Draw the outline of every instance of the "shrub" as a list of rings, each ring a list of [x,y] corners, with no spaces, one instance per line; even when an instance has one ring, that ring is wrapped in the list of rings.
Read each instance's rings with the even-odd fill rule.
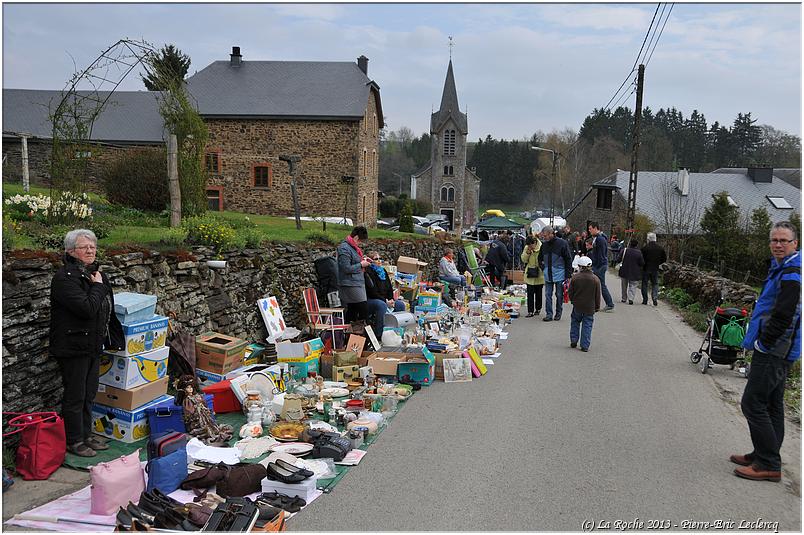
[[[256,228],[248,228],[241,230],[237,231],[238,236],[243,240],[244,247],[249,248],[255,249],[260,247],[265,239],[264,235]]]
[[[234,245],[236,236],[235,230],[227,223],[218,218],[210,215],[190,217],[186,219],[183,225],[187,230],[188,237],[187,238],[190,243],[196,245],[205,245],[213,248],[219,253],[225,248]]]
[[[306,239],[311,242],[318,243],[324,243],[330,245],[335,245],[336,241],[328,233],[321,231],[312,231],[306,234]]]
[[[19,226],[7,213],[3,215],[2,251],[9,251],[13,250],[16,242],[16,238],[19,230]]]
[[[168,216],[160,213],[152,212],[145,212],[141,210],[122,205],[102,204],[96,204],[94,207],[93,219],[104,219],[117,226],[148,227],[155,227],[166,226],[168,223]]]
[[[145,149],[128,152],[117,159],[106,168],[103,177],[103,182],[107,198],[110,202],[142,210],[155,211],[162,211],[169,202],[166,155],[163,151]]]
[[[412,207],[410,202],[406,202],[401,212],[399,220],[399,232],[405,232],[412,233],[414,230],[414,225],[412,217]]]
[[[160,243],[168,246],[177,247],[184,245],[187,241],[188,235],[188,229],[184,227],[175,227],[173,228],[169,228],[164,231],[163,235],[160,239]]]

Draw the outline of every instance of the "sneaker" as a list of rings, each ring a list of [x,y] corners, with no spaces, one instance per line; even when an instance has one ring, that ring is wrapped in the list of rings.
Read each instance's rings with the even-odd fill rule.
[[[84,440],[84,444],[92,449],[96,451],[100,451],[109,449],[109,446],[105,443],[93,436],[91,436]]]
[[[590,351],[589,350],[589,349],[590,348],[586,347],[587,348],[581,347],[581,351],[586,352]]]
[[[81,457],[93,457],[97,455],[96,451],[86,445],[82,442],[74,444],[67,446],[67,451]]]
[[[610,306],[606,306],[603,310],[603,312],[611,312],[613,311],[615,307],[612,305]]]
[[[547,322],[553,321],[553,318],[551,317],[546,317],[542,319],[542,321]]]
[[[657,300],[653,300],[653,304],[654,306],[658,306],[658,302]]]
[[[570,345],[571,348],[576,348],[577,346],[577,342],[571,342]]]
[[[629,300],[628,303],[629,305],[633,305],[634,304],[632,300]]]

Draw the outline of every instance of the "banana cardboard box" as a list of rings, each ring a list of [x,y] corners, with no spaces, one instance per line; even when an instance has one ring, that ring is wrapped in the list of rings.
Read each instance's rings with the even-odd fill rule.
[[[138,441],[149,436],[150,432],[146,411],[147,408],[166,401],[173,396],[163,395],[154,400],[131,411],[125,410],[96,403],[92,405],[93,430],[97,433],[123,442],[130,443]]]
[[[131,389],[157,380],[166,376],[167,370],[169,351],[168,347],[163,346],[158,349],[137,355],[131,356],[123,356],[106,353],[101,355],[100,364],[99,383],[121,389]]]
[[[122,325],[125,341],[125,350],[112,353],[123,356],[130,356],[137,355],[160,348],[165,346],[169,321],[167,317],[155,315],[149,320],[141,321]]]

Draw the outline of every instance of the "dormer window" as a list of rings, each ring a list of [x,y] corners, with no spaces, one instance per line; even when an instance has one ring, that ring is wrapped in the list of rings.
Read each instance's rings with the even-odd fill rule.
[[[774,208],[781,209],[792,209],[793,207],[789,203],[784,197],[776,196],[766,196],[769,202],[772,204]]]

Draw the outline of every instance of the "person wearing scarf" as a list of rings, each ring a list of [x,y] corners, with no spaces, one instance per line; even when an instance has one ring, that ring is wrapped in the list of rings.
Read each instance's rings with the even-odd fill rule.
[[[383,265],[380,254],[376,251],[370,251],[368,257],[373,263],[365,270],[365,282],[369,319],[373,318],[372,327],[379,340],[381,338],[384,327],[384,317],[391,307],[396,312],[405,311],[405,302],[401,299],[394,300],[392,283]]]
[[[439,260],[439,279],[448,283],[453,286],[458,286],[462,287],[466,286],[466,277],[459,272],[455,264],[454,257],[454,250],[446,247],[444,256]]]
[[[65,424],[67,449],[72,453],[84,457],[94,457],[97,450],[105,450],[109,447],[104,440],[93,435],[92,405],[98,388],[100,356],[104,349],[115,350],[123,349],[123,333],[121,324],[114,312],[114,296],[107,276],[101,273],[96,262],[97,238],[91,230],[77,229],[67,233],[64,242],[65,249],[64,264],[55,274],[51,282],[50,355],[58,361],[62,375],[63,387],[62,414]]]
[[[368,239],[368,233],[365,226],[356,226],[342,243],[338,245],[336,252],[337,254],[339,293],[340,300],[346,307],[345,318],[347,322],[366,320],[368,316],[368,310],[364,272],[370,263],[359,246]]]

